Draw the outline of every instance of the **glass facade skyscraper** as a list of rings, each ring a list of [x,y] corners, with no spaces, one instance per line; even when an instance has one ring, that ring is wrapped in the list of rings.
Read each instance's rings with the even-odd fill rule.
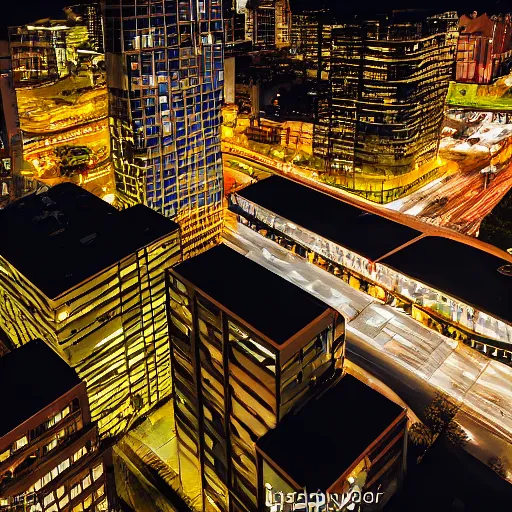
[[[449,12],[428,17],[422,12],[396,11],[392,15],[369,20],[355,20],[334,26],[328,37],[330,44],[329,90],[325,111],[319,117],[314,136],[314,151],[317,156],[326,158],[329,174],[336,175],[391,176],[405,174],[436,158],[443,117],[444,102],[453,70],[457,20],[456,13]]]
[[[223,184],[220,139],[220,125],[223,84],[223,33],[221,0],[104,0],[106,30],[106,56],[111,97],[111,113],[114,120],[129,121],[116,126],[113,145],[123,150],[116,167],[116,183],[120,202],[130,204],[141,199],[150,207],[179,222],[182,230],[184,256],[191,255],[215,241],[220,234]],[[129,153],[134,165],[121,163]]]

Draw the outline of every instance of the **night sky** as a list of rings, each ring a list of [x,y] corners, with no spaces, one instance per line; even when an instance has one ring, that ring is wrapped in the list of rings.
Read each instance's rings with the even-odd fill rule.
[[[341,6],[344,10],[354,5],[360,5],[363,12],[367,13],[381,11],[383,5],[399,9],[410,8],[439,8],[443,10],[456,10],[460,13],[470,13],[475,9],[480,12],[486,11],[490,14],[508,11],[512,10],[511,0],[383,0],[367,0],[360,2],[353,0],[289,0],[292,6],[311,5],[317,7],[321,4],[328,6]],[[88,3],[86,0],[40,0],[1,0],[2,4],[0,22],[0,38],[6,38],[6,26],[20,25],[32,22],[45,17],[51,17],[58,18],[62,16],[62,8],[69,4]]]

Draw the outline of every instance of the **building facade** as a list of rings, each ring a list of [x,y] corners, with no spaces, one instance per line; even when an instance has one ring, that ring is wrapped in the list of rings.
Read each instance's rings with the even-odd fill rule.
[[[255,441],[277,425],[291,411],[302,405],[336,378],[343,368],[344,354],[344,317],[299,289],[225,246],[221,245],[170,270],[168,277],[169,323],[172,342],[173,380],[176,429],[182,483],[192,472],[196,475],[199,491],[198,510],[213,511],[259,511],[257,498],[259,483],[256,462]],[[234,272],[239,276],[237,287],[226,287],[224,281]],[[271,288],[274,300],[267,294]]]
[[[220,145],[220,125],[223,90],[223,32],[221,0],[194,2],[163,0],[150,3],[138,0],[106,0],[104,4],[107,62],[112,116],[119,132],[113,145],[126,146],[125,154],[132,154],[137,166],[123,165],[115,167],[117,194],[121,203],[132,204],[139,198],[143,198],[145,204],[166,216],[177,220],[181,228],[184,255],[192,254],[219,240],[222,223],[222,163]],[[122,161],[124,157],[116,155],[117,159]]]
[[[97,52],[103,53],[103,23],[101,17],[101,9],[99,3],[92,3],[88,4],[79,4],[64,9],[64,11],[69,18],[76,22],[84,24],[87,28],[89,39],[90,48]]]
[[[85,383],[78,378],[74,370],[41,340],[36,340],[0,358],[0,380],[3,389],[10,388],[3,402],[4,412],[0,421],[0,510],[14,512],[31,511],[50,512],[78,510],[109,511],[104,462],[101,454],[97,429],[91,420]]]
[[[26,26],[11,29],[9,36],[14,80],[16,85],[23,83],[31,84],[44,82],[58,79],[59,75],[58,70],[56,46],[64,46],[64,34],[61,27],[54,30],[49,27]]]
[[[304,11],[299,14],[293,14],[292,19],[292,39],[291,44],[293,52],[303,60],[307,68],[308,77],[317,80],[328,80],[329,74],[331,48],[330,41],[332,27],[336,24],[333,17],[323,10],[311,11]]]
[[[362,213],[360,209],[278,176],[273,176],[232,194],[230,208],[239,215],[240,222],[259,232],[342,279],[353,287],[389,304],[405,309],[417,320],[437,331],[461,341],[489,357],[512,365],[512,317],[507,307],[508,281],[508,261],[478,248],[438,236],[422,236],[420,232],[383,217]],[[478,268],[478,283],[466,288],[466,276]],[[450,254],[451,258],[440,266],[438,262],[438,254]]]
[[[445,98],[453,69],[457,21],[454,13],[426,17],[420,14],[405,12],[396,12],[389,16],[378,19],[347,22],[332,27],[328,93],[323,114],[319,118],[314,143],[315,153],[327,160],[327,172],[334,175],[398,175],[407,173],[436,158],[438,148]]]
[[[51,185],[68,181],[78,184],[87,190],[111,202],[115,199],[115,190],[110,147],[108,99],[104,67],[104,57],[101,51],[102,29],[96,6],[83,7],[81,17],[68,8],[68,20],[45,20],[9,29],[9,44],[12,62],[12,85],[7,93],[15,98],[15,113],[20,133],[11,145],[14,197],[20,197],[37,189],[41,183]]]
[[[100,199],[72,184],[61,184],[51,188],[45,193],[33,194],[11,204],[0,212],[0,229],[4,235],[0,244],[0,324],[14,346],[24,345],[34,338],[41,338],[61,355],[86,383],[92,420],[97,422],[101,438],[113,436],[123,431],[139,416],[171,393],[170,359],[165,307],[164,268],[179,261],[179,230],[176,224],[144,206],[138,205],[120,212]]]
[[[257,442],[259,481],[259,510],[267,510],[271,512],[290,512],[294,510],[339,511],[362,510],[366,512],[380,511],[401,487],[406,471],[407,437],[407,411],[350,375],[345,375],[339,382],[325,393],[307,403],[298,413],[285,418],[274,430],[270,431]],[[320,441],[326,450],[319,450],[318,445]],[[345,443],[350,438],[350,447]]]
[[[459,19],[459,35],[457,44],[456,63],[456,81],[465,83],[488,84],[497,77],[509,74],[512,70],[512,20],[510,15],[490,18],[486,13],[480,16],[468,17],[464,15]]]
[[[246,32],[249,39],[251,39],[255,48],[267,50],[289,47],[291,45],[292,17],[289,2],[288,0],[253,0],[247,3],[247,25]]]

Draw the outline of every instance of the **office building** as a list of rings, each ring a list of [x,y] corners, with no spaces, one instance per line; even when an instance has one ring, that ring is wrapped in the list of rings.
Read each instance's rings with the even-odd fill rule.
[[[404,409],[350,375],[345,375],[336,385],[318,398],[311,400],[296,414],[289,414],[275,429],[270,431],[257,442],[259,480],[259,510],[281,511],[290,510],[289,497],[295,493],[296,510],[301,510],[309,500],[311,510],[357,510],[360,505],[363,510],[382,510],[384,506],[401,486],[406,470],[407,436],[407,413]],[[307,498],[302,497],[306,490]]]
[[[173,218],[180,224],[184,255],[188,256],[207,247],[219,239],[222,226],[222,165],[220,143],[220,125],[223,90],[223,33],[221,0],[205,2],[172,2],[164,0],[149,3],[143,2],[105,0],[104,5],[107,72],[111,102],[110,108],[115,130],[113,145],[117,196],[120,203],[128,205],[140,201],[167,217]]]
[[[245,10],[239,6],[237,0],[223,0],[223,19],[225,39],[224,42],[226,46],[226,51],[236,48],[232,43],[239,43],[245,41]]]
[[[454,64],[457,22],[455,13],[427,16],[420,12],[396,11],[391,14],[370,19],[358,18],[339,24],[332,28],[327,111],[320,115],[314,141],[315,154],[326,159],[327,173],[336,176],[350,177],[379,175],[384,180],[389,176],[406,174],[435,160],[437,154],[445,99]],[[346,178],[341,185],[351,188],[351,181]]]
[[[465,83],[490,84],[496,77],[507,75],[512,71],[512,20],[510,15],[489,17],[486,13],[479,16],[475,15],[471,17],[464,15],[459,20],[459,33],[456,56],[456,81]]]
[[[90,50],[97,52],[103,53],[103,23],[101,17],[101,9],[99,3],[91,3],[89,4],[80,4],[71,6],[64,9],[64,12],[68,18],[70,20],[78,24],[83,24],[87,29],[89,37],[88,45]]]
[[[84,52],[85,46],[98,45],[95,41],[90,39],[89,28],[85,25],[86,21],[79,18],[73,20],[40,20],[30,24],[9,28],[9,41],[13,70],[14,83],[16,87],[27,85],[40,85],[44,83],[50,83],[71,74],[71,64],[77,66],[79,54]],[[95,36],[101,38],[101,33]]]
[[[402,308],[418,320],[432,328],[461,341],[489,357],[508,364],[512,364],[512,317],[508,302],[510,282],[510,265],[507,260],[473,246],[439,236],[427,236],[416,230],[383,217],[363,211],[354,206],[284,178],[273,176],[232,194],[230,208],[239,215],[240,222],[261,233],[342,279],[353,287],[389,304]],[[441,258],[448,253],[451,258]]]
[[[292,19],[292,40],[291,44],[292,50],[299,58],[303,60],[307,68],[308,77],[318,80],[328,80],[329,74],[331,48],[330,41],[332,27],[335,25],[334,17],[325,10],[312,10],[310,9],[293,12]]]
[[[24,83],[31,84],[42,83],[58,79],[59,75],[57,60],[57,48],[65,46],[65,37],[61,25],[53,22],[53,27],[32,25],[21,27],[11,28],[9,38],[12,60],[14,80],[16,85]]]
[[[107,437],[120,433],[138,417],[171,393],[170,359],[165,307],[164,269],[179,260],[179,231],[177,224],[140,204],[120,212],[104,201],[72,184],[66,183],[30,195],[12,203],[0,212],[0,325],[12,344],[20,346],[35,338],[41,338],[58,352],[87,384],[92,420],[98,423],[100,436]]]
[[[12,82],[5,90],[16,102],[12,113],[20,132],[11,144],[14,197],[20,197],[35,190],[42,185],[52,185],[63,182],[73,182],[112,203],[115,198],[114,174],[112,169],[110,145],[108,99],[104,68],[104,59],[99,42],[102,38],[100,21],[93,5],[83,9],[83,18],[68,10],[68,20],[41,20],[34,23],[9,29],[9,41],[12,63]]]
[[[292,16],[288,0],[252,0],[247,3],[247,26],[246,31],[255,48],[267,50],[289,47],[291,43]]]
[[[96,425],[91,420],[85,383],[79,379],[74,370],[41,340],[34,340],[0,358],[0,382],[3,392],[0,420],[0,510],[14,512],[36,511],[47,512],[86,510],[97,512],[109,510],[107,497],[104,461],[100,450]]]
[[[335,382],[342,372],[344,359],[344,318],[337,312],[305,292],[224,245],[220,245],[171,269],[168,274],[169,325],[171,338],[175,421],[181,483],[196,491],[195,501],[199,510],[212,511],[259,511],[257,495],[260,484],[256,461],[255,442],[292,412]],[[197,484],[191,486],[192,474]]]

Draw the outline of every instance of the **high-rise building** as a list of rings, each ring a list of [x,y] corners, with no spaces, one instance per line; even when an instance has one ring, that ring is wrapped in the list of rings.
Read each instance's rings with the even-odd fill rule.
[[[80,510],[101,512],[109,510],[107,499],[105,471],[103,459],[99,446],[97,427],[91,420],[85,383],[79,379],[74,370],[41,340],[34,340],[0,358],[0,385],[4,391],[2,399],[2,412],[0,416],[0,511],[20,512],[31,511],[50,512]]]
[[[14,197],[20,197],[35,190],[41,184],[53,185],[61,182],[70,181],[111,202],[115,199],[114,175],[111,160],[108,111],[108,94],[105,77],[105,58],[99,51],[102,37],[100,20],[95,6],[83,6],[83,18],[68,10],[68,20],[44,20],[18,27],[11,27],[9,31],[9,41],[12,63],[12,83],[10,87],[2,85],[7,95],[15,97],[15,107],[10,115],[16,118],[20,133],[15,137],[11,136],[11,151]]]
[[[291,27],[292,17],[289,2],[288,0],[250,0],[247,4],[247,32],[255,47],[261,49],[276,49],[287,47],[291,45]]]
[[[184,487],[195,474],[198,484],[192,487],[198,492],[199,509],[207,511],[250,511],[263,510],[257,506],[257,490],[260,484],[256,462],[255,442],[285,417],[336,380],[343,368],[344,356],[345,323],[342,315],[295,286],[225,246],[220,245],[171,269],[168,274],[169,325],[172,344],[172,356],[174,405],[180,476]]]
[[[332,27],[334,24],[334,18],[325,10],[309,10],[298,13],[293,12],[292,21],[292,40],[291,44],[294,51],[304,62],[307,70],[308,76],[319,81],[328,79],[329,75],[331,39],[330,41]]]
[[[245,9],[240,6],[237,0],[222,0],[223,6],[223,20],[225,37],[224,41],[226,45],[226,51],[232,47],[232,43],[238,42],[239,43],[245,40]]]
[[[158,0],[150,3],[145,0],[104,0],[107,63],[112,115],[116,133],[113,139],[114,162],[125,162],[115,168],[118,199],[124,204],[134,204],[140,197],[147,206],[179,222],[182,234],[183,254],[189,255],[217,241],[222,228],[222,164],[220,142],[220,127],[223,86],[223,33],[221,0],[192,2],[181,0]],[[126,164],[132,157],[137,166]],[[118,156],[121,147],[127,158]]]
[[[319,117],[319,124],[315,133],[314,148],[316,154],[327,159],[327,171],[334,175],[379,175],[383,177],[408,173],[435,159],[438,148],[445,99],[453,69],[457,27],[456,13],[427,16],[422,12],[396,11],[388,15],[370,19],[358,18],[332,27],[327,114]]]
[[[103,52],[103,25],[101,17],[101,9],[99,3],[91,3],[89,4],[80,4],[65,8],[64,11],[70,19],[86,26],[88,31],[90,48],[95,51],[99,52]]]
[[[456,81],[469,83],[488,84],[497,77],[508,74],[512,71],[512,20],[510,15],[502,17],[490,17],[485,13],[479,16],[475,13],[474,17],[462,16],[459,21],[460,33],[458,39],[456,57]]]
[[[65,183],[27,196],[10,204],[0,212],[0,326],[14,346],[21,346],[36,338],[41,338],[58,352],[86,383],[92,420],[97,422],[101,437],[116,435],[171,393],[170,354],[165,307],[164,269],[179,260],[179,228],[174,222],[141,205],[119,211],[101,199],[73,184]]]
[[[9,39],[13,71],[14,84],[19,85],[24,83],[33,85],[59,79],[59,69],[57,55],[65,46],[65,32],[67,28],[63,23],[52,22],[45,24],[36,24],[10,28]]]

